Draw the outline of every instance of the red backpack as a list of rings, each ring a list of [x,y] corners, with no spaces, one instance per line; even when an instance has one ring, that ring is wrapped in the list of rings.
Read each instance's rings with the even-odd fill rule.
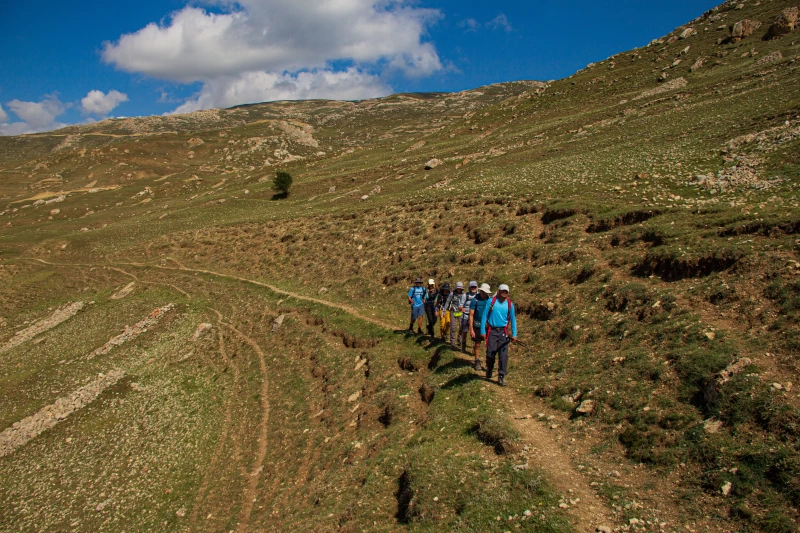
[[[497,299],[496,294],[492,299],[487,316],[487,325],[486,323],[487,331],[486,338],[487,350],[491,327],[488,322],[489,318],[492,314],[493,308]],[[504,328],[504,332],[507,337],[508,335],[508,327],[510,323],[511,311],[513,304],[510,298],[507,298],[508,304],[508,310],[507,323]]]

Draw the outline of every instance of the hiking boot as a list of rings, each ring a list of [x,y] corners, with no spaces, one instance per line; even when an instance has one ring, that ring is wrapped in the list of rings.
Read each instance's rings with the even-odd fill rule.
[[[422,335],[423,333],[421,328],[418,328],[417,333],[417,334]]]
[[[480,372],[482,369],[481,361],[478,359],[476,359],[474,363],[474,370]]]
[[[487,368],[486,371],[486,378],[487,380],[491,380],[493,376],[493,374],[492,370]]]
[[[501,386],[505,386],[505,384],[504,375],[499,375],[498,378],[498,384]]]

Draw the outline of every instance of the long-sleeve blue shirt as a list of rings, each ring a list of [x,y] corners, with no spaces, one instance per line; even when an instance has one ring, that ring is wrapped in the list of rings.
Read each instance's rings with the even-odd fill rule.
[[[511,337],[517,337],[517,327],[515,313],[515,307],[508,298],[506,301],[501,303],[499,300],[496,300],[493,307],[491,305],[486,305],[483,311],[483,315],[481,319],[481,335],[487,334],[487,325],[493,329],[500,328],[505,328],[508,324],[510,314],[511,330]],[[509,303],[511,307],[509,314]],[[489,312],[491,307],[491,314]]]

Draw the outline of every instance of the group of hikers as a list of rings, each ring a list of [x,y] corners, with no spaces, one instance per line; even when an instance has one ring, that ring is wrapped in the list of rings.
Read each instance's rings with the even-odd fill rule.
[[[427,335],[435,337],[434,330],[438,319],[442,341],[449,342],[455,348],[467,353],[467,334],[473,341],[474,369],[481,372],[481,345],[486,342],[486,379],[492,379],[495,362],[498,359],[498,384],[504,386],[508,367],[508,344],[517,340],[517,326],[514,306],[509,297],[509,287],[505,284],[499,285],[497,292],[493,295],[489,284],[483,283],[479,286],[477,281],[470,281],[466,291],[463,282],[457,282],[453,290],[447,281],[438,289],[434,279],[429,279],[427,286],[423,286],[423,278],[417,278],[408,293],[408,301],[411,308],[409,331],[413,334],[416,321],[418,334],[423,334],[423,317],[427,318]]]

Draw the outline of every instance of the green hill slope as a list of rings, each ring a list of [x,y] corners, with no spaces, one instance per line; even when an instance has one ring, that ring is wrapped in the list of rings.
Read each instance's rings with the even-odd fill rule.
[[[560,81],[504,83],[455,94],[406,94],[359,102],[276,102],[174,116],[113,120],[41,134],[0,139],[0,431],[0,530],[217,531],[585,531],[599,526],[628,531],[795,531],[799,496],[798,335],[800,315],[800,90],[798,29],[773,39],[770,27],[792,1],[728,2],[642,48],[615,55]],[[525,348],[513,346],[506,389],[469,368],[470,358],[435,339],[407,334],[406,290],[415,277],[510,284]],[[295,177],[288,199],[274,200],[270,182],[278,169]]]

